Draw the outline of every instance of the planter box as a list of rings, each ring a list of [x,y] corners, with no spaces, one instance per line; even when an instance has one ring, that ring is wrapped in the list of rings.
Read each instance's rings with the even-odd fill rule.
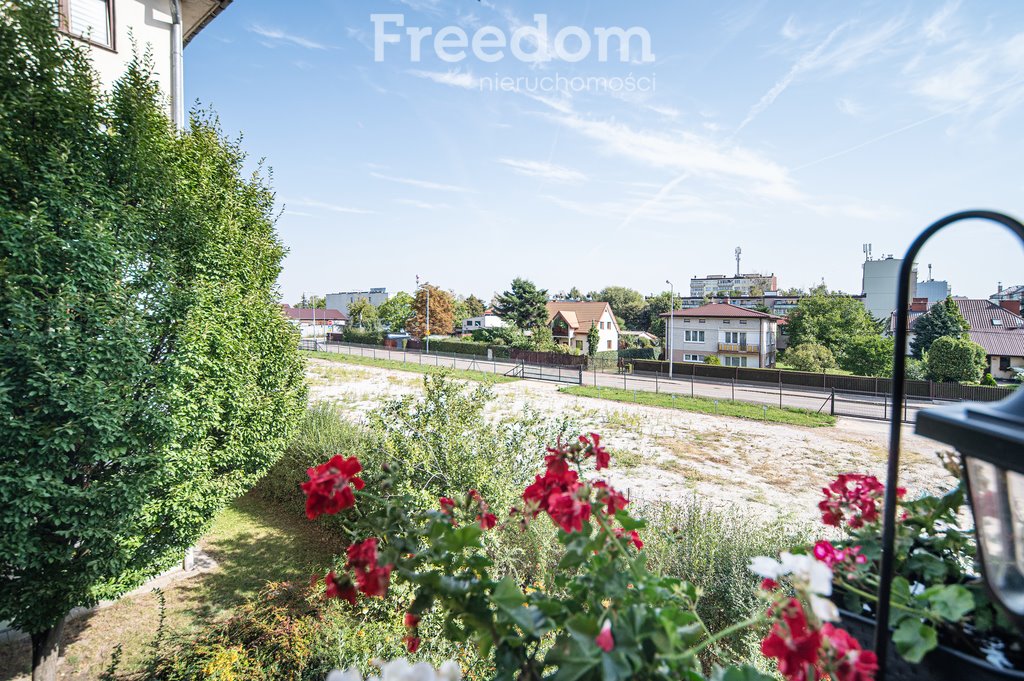
[[[915,665],[904,660],[896,653],[894,644],[890,643],[888,648],[887,669],[885,681],[990,681],[1014,679],[1024,679],[1024,672],[994,667],[985,660],[973,657],[942,645],[928,654],[920,664]],[[840,609],[843,627],[860,642],[865,649],[874,649],[875,620]]]

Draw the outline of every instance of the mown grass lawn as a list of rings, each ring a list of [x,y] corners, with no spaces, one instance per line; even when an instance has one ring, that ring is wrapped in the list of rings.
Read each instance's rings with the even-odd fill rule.
[[[210,623],[228,617],[234,609],[257,594],[267,581],[309,580],[312,573],[323,573],[340,547],[338,541],[293,510],[269,506],[250,495],[237,500],[219,515],[198,546],[218,563],[213,571],[173,582],[163,589],[166,611],[165,630],[170,637],[197,631]],[[117,674],[139,670],[151,651],[159,624],[160,608],[157,593],[148,593],[122,599],[113,605],[72,621],[65,627],[64,658],[58,675],[62,679],[98,679],[107,668],[116,645],[122,644],[122,659]],[[0,646],[0,681],[27,678],[30,672],[30,650],[27,640]],[[302,509],[299,498],[296,508]]]
[[[505,383],[515,381],[520,379],[481,371],[456,369],[442,365],[422,364],[339,353],[301,351],[302,355],[330,361],[404,371],[416,373],[434,375],[443,373],[454,378],[489,383]]]
[[[687,411],[794,425],[813,427],[834,426],[836,421],[834,416],[796,408],[781,408],[769,406],[765,411],[764,405],[743,402],[723,400],[716,401],[710,398],[694,397],[668,394],[587,386],[570,386],[559,388],[560,392],[571,395],[653,406],[671,408]]]

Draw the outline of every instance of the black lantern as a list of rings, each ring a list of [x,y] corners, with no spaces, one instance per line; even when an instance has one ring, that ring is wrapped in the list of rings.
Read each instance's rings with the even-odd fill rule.
[[[1019,625],[1024,624],[1024,392],[1019,392],[994,405],[965,404],[926,410],[918,414],[916,432],[955,447],[962,457],[967,476],[970,505],[974,516],[979,554],[987,586],[995,599]]]
[[[961,455],[967,475],[970,504],[974,517],[983,577],[994,598],[1018,624],[1024,624],[1024,394],[1023,390],[996,404],[970,403],[919,411],[916,432],[955,447]],[[884,678],[889,638],[888,623],[893,572],[900,442],[902,422],[900,410],[894,407],[890,423],[890,437],[883,519],[882,551],[875,634],[875,648],[879,665],[878,678]],[[900,405],[904,399],[911,274],[915,259],[926,241],[946,226],[964,220],[980,219],[997,223],[1009,228],[1024,242],[1024,225],[1009,216],[991,211],[968,211],[948,216],[931,225],[911,245],[901,265],[898,284],[892,405]]]

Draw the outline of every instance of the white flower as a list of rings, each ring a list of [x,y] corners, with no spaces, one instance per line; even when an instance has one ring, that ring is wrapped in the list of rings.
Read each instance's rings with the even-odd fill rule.
[[[325,681],[363,681],[360,672],[355,667],[351,667],[346,671],[334,670],[329,673]]]
[[[461,681],[462,675],[460,666],[454,660],[449,660],[443,663],[442,663],[438,670],[438,681]]]
[[[764,578],[776,579],[783,574],[783,567],[778,561],[766,556],[758,556],[751,559],[749,569],[756,574]]]
[[[827,598],[812,593],[808,599],[812,610],[817,618],[824,622],[832,622],[839,621],[840,618],[838,609],[832,601]]]

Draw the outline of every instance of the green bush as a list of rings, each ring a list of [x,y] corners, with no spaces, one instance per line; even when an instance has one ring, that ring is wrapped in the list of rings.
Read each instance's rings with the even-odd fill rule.
[[[661,353],[661,347],[643,347],[639,348],[629,348],[618,351],[617,356],[623,359],[658,360]]]
[[[945,336],[935,340],[928,351],[925,360],[930,380],[941,382],[978,382],[981,378],[986,356],[985,351],[981,346],[968,339]]]
[[[342,337],[343,341],[350,343],[368,345],[383,345],[385,333],[382,331],[366,331],[351,327],[346,327],[342,333]]]
[[[838,366],[832,351],[824,345],[810,342],[789,348],[785,351],[783,360],[796,371],[821,373]]]
[[[992,387],[998,385],[991,373],[985,372],[980,385],[988,386]]]

